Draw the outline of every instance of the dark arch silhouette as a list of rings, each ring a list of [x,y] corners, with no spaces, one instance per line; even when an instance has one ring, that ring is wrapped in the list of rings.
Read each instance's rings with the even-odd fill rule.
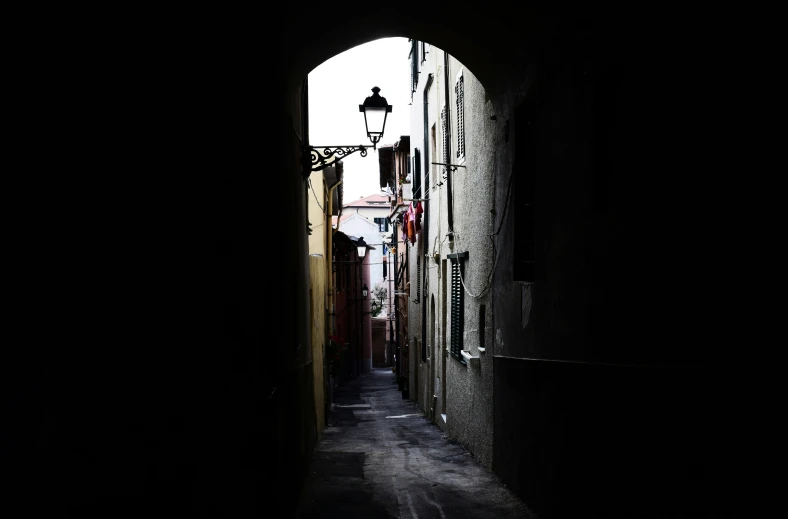
[[[4,455],[9,497],[49,516],[139,517],[153,511],[174,515],[196,511],[212,517],[289,516],[316,440],[308,350],[308,288],[304,191],[298,148],[302,138],[301,86],[310,69],[346,49],[381,37],[402,36],[425,40],[452,53],[472,70],[489,92],[501,125],[512,118],[534,77],[549,77],[554,92],[599,70],[612,81],[609,111],[623,127],[588,164],[609,164],[613,173],[572,192],[603,192],[614,205],[599,212],[585,235],[605,246],[573,249],[574,296],[602,289],[605,305],[593,306],[592,317],[614,314],[622,326],[584,325],[594,342],[559,344],[577,355],[593,354],[608,341],[607,354],[648,364],[666,359],[691,369],[708,366],[677,385],[705,411],[695,436],[709,441],[702,455],[683,472],[685,482],[701,478],[696,503],[719,507],[736,471],[705,455],[719,445],[741,447],[728,416],[739,416],[742,400],[773,418],[781,357],[759,341],[752,309],[730,311],[731,300],[719,282],[729,274],[720,260],[733,217],[718,197],[708,197],[709,171],[724,170],[729,155],[719,155],[718,139],[730,125],[722,116],[724,76],[698,57],[710,54],[690,12],[654,14],[645,7],[621,13],[609,7],[495,1],[473,10],[434,4],[375,6],[365,2],[331,7],[291,3],[273,13],[145,13],[125,28],[108,23],[71,50],[72,34],[46,51],[46,92],[37,102],[53,104],[55,143],[34,153],[52,159],[51,182],[28,190],[44,199],[42,212],[34,202],[19,215],[36,226],[21,248],[35,267],[14,307],[26,320],[25,341],[8,348],[25,355],[14,363]],[[668,432],[697,416],[685,406],[677,414],[667,409],[658,430]],[[777,445],[785,427],[774,424],[762,428],[761,445]],[[607,395],[619,394],[616,380],[637,384],[639,376],[619,378],[611,368]],[[676,384],[658,377],[653,385],[677,400]],[[496,206],[503,207],[505,175],[496,179]],[[557,363],[526,380],[550,380]],[[569,94],[560,101],[581,111],[583,105]],[[570,385],[552,388],[571,403]],[[742,357],[743,344],[766,353]],[[558,411],[540,424],[561,424]],[[646,395],[656,403],[665,395],[657,390]],[[598,380],[577,368],[581,381]],[[584,273],[577,264],[600,266]]]

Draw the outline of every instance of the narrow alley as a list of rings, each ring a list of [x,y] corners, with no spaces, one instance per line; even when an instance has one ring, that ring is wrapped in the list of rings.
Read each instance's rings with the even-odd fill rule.
[[[299,501],[297,518],[456,518],[529,518],[533,517],[523,503],[503,486],[493,473],[477,463],[467,451],[444,435],[439,427],[429,422],[422,414],[414,402],[401,397],[391,368],[373,370],[336,389],[335,398],[322,441],[315,448],[307,480]]]

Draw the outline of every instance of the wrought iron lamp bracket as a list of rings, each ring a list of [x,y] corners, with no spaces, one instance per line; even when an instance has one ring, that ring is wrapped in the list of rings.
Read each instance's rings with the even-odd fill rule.
[[[334,164],[335,162],[348,156],[360,150],[362,158],[366,156],[368,152],[367,149],[371,146],[361,145],[357,146],[302,146],[304,170],[307,177],[311,172],[319,171]],[[312,164],[307,167],[307,163]]]

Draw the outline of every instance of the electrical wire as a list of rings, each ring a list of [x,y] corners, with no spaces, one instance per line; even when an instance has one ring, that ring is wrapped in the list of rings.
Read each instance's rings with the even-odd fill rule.
[[[314,190],[312,185],[311,178],[310,179],[309,177],[308,182],[310,189],[313,193],[313,194],[318,206],[321,210],[325,217],[326,213],[325,209],[321,206],[316,194]]]
[[[499,234],[506,216],[510,194],[514,171],[512,168],[507,188],[504,207],[498,227],[498,228],[494,233],[489,235],[492,244],[493,256],[493,265],[490,271],[486,285],[478,295],[471,293],[468,289],[463,278],[461,269],[460,272],[460,278],[463,288],[471,297],[478,298],[482,296],[491,286],[492,278],[498,263],[499,257],[495,241],[493,237]]]

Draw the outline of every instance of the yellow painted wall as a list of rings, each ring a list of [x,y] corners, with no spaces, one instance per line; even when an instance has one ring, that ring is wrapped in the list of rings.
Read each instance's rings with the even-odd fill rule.
[[[311,174],[308,182],[312,184],[307,186],[308,194],[308,219],[311,224],[312,234],[308,236],[309,242],[309,250],[310,254],[320,254],[325,256],[326,228],[325,230],[326,221],[325,210],[326,212],[323,172],[319,171]]]
[[[310,255],[310,283],[312,327],[311,333],[312,339],[312,365],[314,380],[315,409],[318,435],[324,430],[325,422],[324,361],[325,341],[325,292],[326,288],[325,277],[326,268],[324,257],[317,255]]]

